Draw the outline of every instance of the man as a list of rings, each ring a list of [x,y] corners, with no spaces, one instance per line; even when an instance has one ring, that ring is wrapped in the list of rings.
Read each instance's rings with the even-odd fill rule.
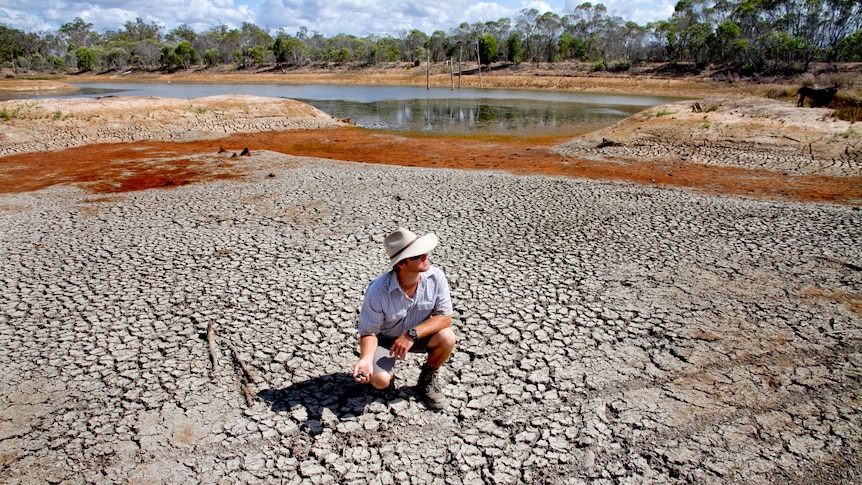
[[[448,283],[444,274],[439,268],[431,266],[428,255],[438,244],[438,237],[432,233],[419,237],[407,229],[400,228],[384,239],[384,247],[389,258],[391,269],[371,282],[366,291],[359,318],[358,327],[360,338],[360,357],[353,370],[354,379],[361,383],[369,383],[377,389],[386,389],[393,380],[396,359],[405,359],[408,352],[428,353],[417,383],[417,390],[429,408],[438,409],[445,407],[447,401],[437,372],[453,352],[456,338],[451,326],[453,311]]]

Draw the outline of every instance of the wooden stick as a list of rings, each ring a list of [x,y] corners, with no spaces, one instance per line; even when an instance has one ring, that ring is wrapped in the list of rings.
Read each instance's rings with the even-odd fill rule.
[[[240,357],[234,346],[229,343],[227,345],[231,352],[234,361],[241,369],[246,380],[251,383],[257,383],[250,371]]]
[[[213,372],[215,372],[218,366],[217,336],[214,329],[212,322],[210,322],[207,327],[207,338],[209,347],[209,351],[211,360],[213,367]]]
[[[244,396],[249,407],[252,407],[254,403],[254,394],[246,382],[242,382],[241,387]]]

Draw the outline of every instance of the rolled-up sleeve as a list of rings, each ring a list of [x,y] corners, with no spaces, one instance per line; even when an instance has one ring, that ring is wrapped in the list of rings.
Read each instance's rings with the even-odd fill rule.
[[[372,335],[376,335],[380,333],[385,318],[384,305],[386,286],[380,278],[371,283],[367,289],[360,312],[358,323],[358,329],[360,336]]]
[[[453,314],[453,307],[447,279],[442,271],[435,271],[434,277],[436,281],[436,298],[432,315],[437,316],[449,316]]]

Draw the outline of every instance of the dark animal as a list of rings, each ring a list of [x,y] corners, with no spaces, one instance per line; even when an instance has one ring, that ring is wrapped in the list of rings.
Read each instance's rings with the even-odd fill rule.
[[[803,86],[797,93],[800,97],[797,106],[802,107],[807,96],[811,101],[810,103],[811,107],[824,107],[828,106],[837,92],[837,87],[835,86],[824,88],[815,88],[808,86]]]

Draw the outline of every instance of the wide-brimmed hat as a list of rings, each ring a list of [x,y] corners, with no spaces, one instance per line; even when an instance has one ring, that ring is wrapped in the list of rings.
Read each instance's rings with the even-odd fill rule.
[[[439,241],[435,234],[430,233],[420,237],[407,229],[403,228],[399,228],[384,239],[384,246],[392,266],[401,261],[407,258],[417,256],[428,253],[435,248]]]

